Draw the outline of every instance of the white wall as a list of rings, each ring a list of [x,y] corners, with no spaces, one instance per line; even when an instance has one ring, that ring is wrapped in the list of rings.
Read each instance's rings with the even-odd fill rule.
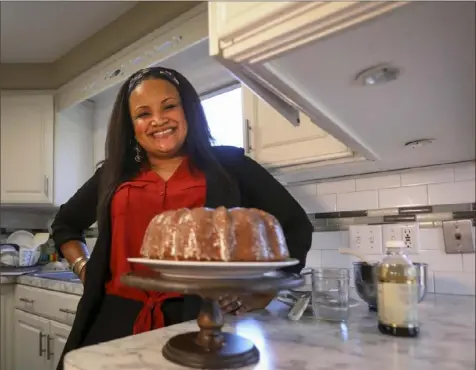
[[[94,116],[93,120],[94,144],[94,165],[96,166],[98,162],[104,159],[105,151],[105,144],[107,129],[115,98],[116,98],[116,90],[110,92],[108,91],[103,94],[95,100],[95,105]]]
[[[417,169],[405,171],[381,173],[375,175],[345,178],[297,186],[287,187],[308,213],[373,209],[418,205],[454,204],[475,202],[475,175],[476,167],[474,162],[449,166],[440,166],[429,169]],[[420,255],[409,257],[416,262],[425,262],[429,264],[430,276],[430,291],[451,294],[475,294],[475,254],[447,255],[444,250],[443,233],[441,228],[421,229]],[[334,267],[351,268],[354,258],[339,254],[337,248],[349,247],[348,234],[347,230],[338,232],[314,232],[313,243],[307,262],[308,266],[319,267]]]
[[[60,205],[66,202],[77,190],[88,179],[92,176],[94,167],[93,160],[93,122],[94,104],[89,102],[84,102],[56,114],[55,120],[54,145],[54,197],[56,205]]]

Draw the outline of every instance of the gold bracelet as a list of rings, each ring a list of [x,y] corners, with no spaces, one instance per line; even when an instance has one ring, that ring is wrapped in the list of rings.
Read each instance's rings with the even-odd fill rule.
[[[83,256],[79,256],[81,257],[76,258],[70,266],[70,269],[74,272],[75,272],[75,268],[77,264],[84,260],[86,258]]]
[[[77,267],[78,273],[77,271],[77,276],[80,277],[82,271],[86,265],[88,261],[89,260],[85,258],[85,259],[78,264],[78,269]]]

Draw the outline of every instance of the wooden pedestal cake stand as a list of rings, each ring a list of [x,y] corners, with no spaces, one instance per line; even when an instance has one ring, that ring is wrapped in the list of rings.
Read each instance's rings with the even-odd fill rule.
[[[171,278],[154,271],[130,272],[121,277],[121,281],[126,285],[146,290],[169,291],[200,295],[203,299],[201,310],[197,320],[199,331],[189,332],[172,337],[162,349],[163,356],[168,360],[174,363],[191,368],[204,369],[228,369],[249,366],[259,362],[259,351],[251,341],[238,335],[221,331],[224,321],[217,299],[220,295],[227,294],[269,292],[300,287],[303,283],[303,278],[297,275],[276,272],[263,275],[259,277],[232,279],[213,279]]]

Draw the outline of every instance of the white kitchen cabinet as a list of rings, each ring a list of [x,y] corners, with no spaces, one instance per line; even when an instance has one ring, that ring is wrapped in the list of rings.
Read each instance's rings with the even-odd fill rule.
[[[14,304],[13,334],[14,338],[14,366],[4,370],[23,370],[27,369],[42,370],[55,370],[72,326],[76,312],[76,308],[80,298],[79,296],[22,285],[17,285],[15,291]]]
[[[94,106],[89,101],[79,104],[61,112],[55,113],[53,94],[48,92],[35,92],[18,91],[14,92],[2,92],[1,99],[1,204],[33,204],[60,205],[67,201],[76,191],[94,172],[93,156],[93,118]]]
[[[352,157],[353,153],[350,149],[310,121],[308,117],[302,114],[300,116],[300,124],[296,126],[291,125],[281,114],[247,88],[243,86],[243,113],[245,124],[245,145],[250,156],[267,168],[279,168]]]
[[[262,2],[246,3],[224,2],[209,2],[209,53],[256,94],[287,119],[289,125],[297,126],[296,116],[300,116],[301,126],[299,132],[311,134],[312,139],[299,142],[295,141],[298,130],[283,130],[278,122],[276,129],[277,134],[270,138],[272,145],[258,141],[258,152],[266,148],[267,155],[262,154],[264,162],[269,162],[269,155],[277,158],[280,167],[293,166],[294,162],[307,164],[313,163],[302,158],[315,158],[314,163],[321,163],[328,151],[332,160],[338,157],[340,161],[326,162],[326,165],[347,163],[365,160],[376,161],[381,159],[373,147],[377,139],[364,140],[367,131],[356,130],[353,118],[343,117],[343,109],[333,106],[331,110],[323,98],[324,91],[338,101],[333,87],[344,81],[346,91],[354,92],[355,88],[352,79],[359,67],[354,64],[350,73],[331,62],[333,58],[327,58],[310,47],[345,33],[348,28],[381,17],[408,2],[319,2]],[[323,65],[332,70],[333,66],[341,73],[329,85],[319,84]],[[307,125],[312,122],[336,140],[318,139]],[[288,156],[284,151],[294,143],[292,158],[279,158],[279,155]],[[345,49],[337,46],[337,50],[352,50],[352,43]],[[343,149],[346,154],[339,158],[344,144],[349,150]],[[285,134],[290,134],[288,144],[284,143]],[[370,64],[379,62],[382,57],[376,61],[370,60]],[[345,59],[345,51],[338,58]],[[341,105],[345,106],[345,100],[340,100]],[[275,136],[283,133],[282,139]],[[357,155],[349,155],[352,150]],[[370,111],[361,109],[366,113]]]
[[[35,369],[36,370],[55,370],[63,350],[67,338],[71,329],[69,326],[49,320],[45,318],[15,309],[14,320],[14,332],[15,338],[14,342],[15,370]]]
[[[14,344],[15,370],[33,369],[38,370],[47,370],[46,350],[47,342],[46,337],[49,332],[49,320],[44,318],[21,311],[16,309],[14,316]]]
[[[13,329],[14,297],[14,292],[15,284],[0,284],[0,370],[13,370],[13,348],[14,348],[12,340],[13,336]]]
[[[49,343],[47,347],[50,351],[48,356],[50,361],[49,370],[55,370],[58,364],[68,337],[71,330],[71,327],[54,321],[50,321],[49,333],[47,337]]]
[[[246,36],[255,36],[254,33],[264,24],[270,22],[277,25],[276,19],[280,20],[292,18],[297,12],[302,13],[310,8],[309,5],[291,2],[214,2],[209,4],[209,19],[210,33],[213,33],[212,37],[220,40],[220,48],[232,47],[235,44],[242,43],[246,44],[247,41]],[[263,38],[270,37],[266,34],[261,36]]]
[[[6,92],[1,94],[1,141],[0,145],[1,149],[1,203],[53,203],[53,146],[54,114],[53,95],[48,93]]]

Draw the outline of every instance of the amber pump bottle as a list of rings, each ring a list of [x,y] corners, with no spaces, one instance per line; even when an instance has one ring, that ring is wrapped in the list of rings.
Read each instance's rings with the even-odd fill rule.
[[[404,253],[405,245],[403,241],[390,241],[386,243],[387,253],[378,268],[378,328],[381,333],[401,337],[417,337],[419,333],[418,312],[418,296],[417,271],[410,260]]]

